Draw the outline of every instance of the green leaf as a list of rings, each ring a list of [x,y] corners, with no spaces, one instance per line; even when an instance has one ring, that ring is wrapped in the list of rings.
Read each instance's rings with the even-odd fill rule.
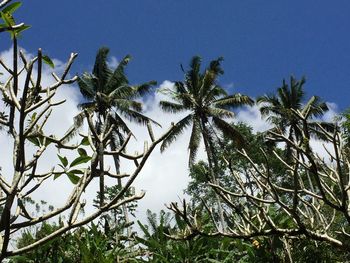
[[[55,66],[53,62],[50,57],[46,56],[48,55],[43,55],[42,58],[43,62],[52,68],[56,67]]]
[[[66,157],[63,157],[58,154],[57,155],[59,158],[63,166],[66,167],[68,165],[68,161]]]
[[[54,138],[51,137],[53,136],[49,136],[44,138],[46,139],[45,143],[45,146],[47,146],[52,143]]]
[[[15,2],[11,4],[6,7],[2,10],[3,13],[7,13],[11,14],[19,8],[22,4],[21,2]]]
[[[15,23],[14,19],[10,13],[7,13],[1,12],[1,17],[4,21],[6,25],[6,26],[11,27],[15,25]]]
[[[11,263],[13,259],[13,262],[28,262],[30,259],[28,257],[24,256],[15,256],[11,257]]]
[[[35,145],[35,146],[40,147],[40,142],[37,137],[29,137],[27,138],[28,140],[29,141]]]
[[[74,173],[68,172],[67,175],[70,180],[73,184],[77,184],[79,182],[80,178],[81,177],[76,176]]]
[[[21,32],[22,32],[32,27],[29,25],[24,25],[15,30],[15,33],[17,37]]]
[[[37,114],[38,113],[34,112],[31,117],[31,121],[33,122],[36,118]]]
[[[61,173],[56,173],[54,176],[54,180],[55,180],[63,174]]]
[[[80,156],[87,156],[87,154],[86,150],[82,148],[78,148],[78,152]]]
[[[91,157],[89,156],[80,156],[76,158],[70,165],[70,167],[72,167],[80,164],[85,163],[91,160]]]
[[[77,169],[73,169],[75,170],[70,170],[69,173],[78,174],[84,174],[84,171]]]
[[[88,146],[89,144],[89,142],[88,137],[84,137],[80,143],[82,145]]]

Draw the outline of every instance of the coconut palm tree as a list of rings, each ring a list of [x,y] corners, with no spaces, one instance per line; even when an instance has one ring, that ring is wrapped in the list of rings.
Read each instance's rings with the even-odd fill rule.
[[[246,95],[238,94],[228,95],[226,91],[217,84],[218,77],[224,73],[221,67],[222,58],[211,61],[209,66],[204,72],[200,72],[201,60],[200,56],[196,56],[191,59],[190,68],[185,74],[185,79],[183,82],[179,81],[175,82],[174,90],[167,89],[160,91],[169,95],[172,101],[160,101],[160,106],[163,111],[173,113],[187,112],[188,114],[174,125],[175,127],[170,134],[166,137],[161,146],[162,152],[183,133],[185,129],[191,126],[192,131],[188,147],[189,151],[189,165],[193,164],[197,153],[201,138],[203,137],[208,156],[208,160],[212,158],[214,134],[214,129],[222,132],[226,135],[231,137],[238,145],[243,143],[243,138],[239,132],[231,125],[224,120],[226,118],[231,118],[235,115],[231,110],[239,106],[253,104],[253,100]]]
[[[330,123],[315,120],[315,118],[320,117],[329,110],[327,104],[321,100],[318,96],[312,96],[305,104],[305,93],[302,86],[305,84],[305,78],[298,80],[291,76],[289,86],[284,79],[282,85],[282,86],[277,89],[277,95],[265,95],[257,99],[257,102],[261,105],[260,110],[261,114],[266,117],[269,122],[275,126],[270,131],[281,133],[286,135],[291,142],[302,142],[306,149],[311,150],[308,139],[311,136],[318,139],[325,139],[319,131],[319,125],[324,129],[328,131],[334,131],[334,125]],[[288,143],[285,148],[285,154],[287,162],[292,163],[296,160],[291,157],[293,153],[291,146]],[[305,126],[302,119],[297,114],[297,112],[306,113],[305,118],[306,117],[308,129],[305,132]],[[308,172],[306,176],[311,189],[314,191],[314,187],[312,179]],[[294,152],[294,155],[298,158],[305,158],[298,153]],[[307,138],[303,138],[307,132]],[[298,182],[294,182],[296,188]],[[274,138],[275,142],[279,141]]]
[[[164,112],[176,113],[187,112],[186,116],[176,123],[172,131],[164,140],[161,146],[161,151],[163,151],[183,133],[185,129],[191,127],[191,134],[188,147],[189,151],[189,163],[190,167],[194,163],[202,136],[204,143],[208,160],[210,179],[215,183],[214,169],[217,165],[214,147],[214,143],[216,138],[216,131],[219,131],[230,137],[241,147],[243,143],[243,138],[239,132],[234,127],[224,120],[226,118],[231,118],[235,115],[231,110],[239,106],[246,105],[252,105],[253,101],[247,95],[236,94],[230,95],[221,87],[217,83],[218,77],[224,73],[221,67],[222,58],[211,61],[208,68],[201,72],[201,58],[195,55],[190,62],[190,69],[185,72],[184,81],[179,81],[175,82],[174,89],[166,89],[161,91],[169,95],[172,101],[160,101],[160,106]],[[220,203],[219,203],[219,210],[222,226],[224,226],[224,221]]]
[[[269,122],[274,125],[273,130],[278,130],[284,134],[286,134],[291,141],[299,141],[303,136],[302,120],[295,114],[298,111],[302,112],[308,109],[308,113],[307,117],[309,121],[308,125],[311,129],[309,134],[320,139],[318,131],[318,123],[327,130],[331,130],[334,128],[332,124],[326,122],[312,121],[311,120],[321,116],[329,110],[327,104],[321,100],[318,96],[312,96],[305,104],[305,93],[302,86],[305,84],[305,77],[297,81],[292,75],[289,86],[284,79],[282,86],[277,89],[277,95],[265,95],[257,99],[257,102],[261,105],[260,110],[261,114],[266,117]]]
[[[107,60],[109,49],[105,47],[98,49],[92,73],[85,73],[78,78],[77,82],[81,93],[86,100],[78,106],[85,111],[96,114],[95,128],[99,134],[104,124],[115,125],[112,131],[109,146],[113,152],[125,141],[125,134],[132,133],[124,119],[142,124],[145,124],[152,120],[142,114],[142,105],[137,99],[148,91],[156,82],[152,81],[139,85],[130,85],[125,73],[125,68],[131,58],[128,56],[124,57],[114,71],[108,65]],[[101,174],[100,177],[100,207],[104,202],[104,192],[103,153],[99,162]],[[85,116],[83,111],[75,117],[75,123],[77,126],[81,125]],[[120,173],[119,155],[113,155],[115,165],[116,173]],[[118,180],[118,187],[123,187],[120,177]],[[124,213],[126,220],[128,220],[125,206]],[[102,150],[105,148],[105,145],[100,145]]]

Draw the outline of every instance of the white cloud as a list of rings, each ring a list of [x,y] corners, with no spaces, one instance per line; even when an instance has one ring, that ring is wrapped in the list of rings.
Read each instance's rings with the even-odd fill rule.
[[[333,146],[329,143],[314,139],[311,139],[310,142],[312,148],[314,152],[316,152],[320,157],[325,159],[328,163],[331,159],[329,153],[333,154],[334,152]],[[338,110],[338,106],[335,103],[331,102],[327,102],[327,105],[329,109],[322,117],[319,121],[328,122],[334,122],[336,118],[339,114]]]
[[[237,112],[235,120],[235,122],[242,122],[246,123],[252,127],[254,132],[260,132],[265,131],[270,128],[271,128],[271,125],[263,119],[259,110],[259,106],[255,105],[251,106],[245,106]]]
[[[66,100],[66,103],[54,108],[45,128],[45,133],[60,136],[73,124],[72,118],[78,111],[76,107],[79,100],[79,94],[77,89],[72,86],[63,86],[58,91],[56,96],[54,97],[53,102],[57,102],[62,100]],[[49,179],[31,196],[38,201],[43,199],[48,201],[48,203],[57,206],[62,205],[67,197],[67,192],[73,188],[72,184],[69,183],[68,179],[62,177],[55,181]],[[4,177],[10,181],[12,180],[13,170],[12,155],[13,139],[3,131],[0,135],[1,155],[0,167],[2,167],[2,173]],[[58,158],[56,154],[58,150],[53,146],[47,149],[43,156],[39,161],[37,172],[48,172],[53,166],[57,164]],[[53,83],[54,79],[51,75],[52,70],[44,63],[42,73],[42,85],[47,86]],[[12,49],[1,52],[0,55],[1,59],[10,67],[12,67]],[[54,71],[58,74],[62,72],[65,64],[58,60],[54,59],[55,67]],[[27,156],[28,159],[32,157],[36,149],[29,142],[26,144]],[[23,85],[25,76],[22,74],[19,79],[19,88]],[[28,59],[33,58],[33,54],[29,54],[24,49],[23,51]],[[2,82],[6,81],[7,73],[0,77]],[[36,76],[37,71],[35,67],[33,71],[33,76]],[[4,110],[4,105],[1,99],[0,106]],[[67,154],[70,157],[74,154]],[[22,63],[18,65],[21,67]]]
[[[179,197],[183,197],[183,191],[186,187],[188,182],[188,151],[189,131],[186,132],[164,152],[160,153],[159,147],[155,150],[135,183],[136,188],[146,190],[146,196],[139,203],[139,216],[145,215],[146,208],[154,211],[158,211],[165,208],[164,204],[168,204],[173,201],[177,201]],[[161,93],[156,93],[153,97],[149,97],[144,103],[146,111],[145,114],[149,117],[155,120],[161,124],[162,128],[154,126],[154,132],[157,137],[161,136],[170,126],[172,122],[177,123],[184,115],[176,115],[163,113],[158,106],[159,101],[167,99],[165,95]],[[141,144],[145,140],[149,141],[146,128],[131,123],[131,127],[137,138],[137,144]],[[173,83],[165,80],[160,86],[160,88],[172,88]],[[204,158],[204,151],[198,154],[198,158]]]
[[[160,153],[159,148],[155,150],[136,181],[135,186],[137,190],[146,190],[146,197],[139,204],[139,211],[138,216],[143,217],[147,208],[157,211],[165,208],[164,204],[176,200],[187,184],[187,148],[186,139],[186,135],[173,145],[171,150],[167,151],[163,154]],[[76,105],[79,103],[80,97],[77,86],[64,86],[60,88],[54,101],[66,100],[66,102],[54,109],[45,129],[47,134],[63,135],[73,122],[73,118],[78,112]],[[31,197],[37,201],[44,200],[57,207],[64,203],[73,186],[66,176],[62,176],[55,180],[49,179]],[[147,115],[155,119],[161,123],[164,128],[154,127],[155,135],[160,136],[169,127],[171,122],[176,122],[180,116],[164,115],[157,106],[160,100],[165,97],[161,94],[157,94],[146,102]],[[13,142],[9,136],[2,132],[0,138],[0,143],[2,151],[2,157],[0,161],[1,173],[10,181],[13,174],[12,157],[12,148]],[[42,159],[39,161],[38,170],[42,172],[47,171],[59,163],[55,146],[48,148]],[[147,131],[145,127],[141,127],[134,124],[130,124],[138,139],[128,148],[141,152],[143,148],[143,141],[147,139]],[[52,83],[53,81],[50,68],[45,67],[42,73],[42,82],[44,86]],[[96,197],[96,192],[98,189],[97,179],[87,190],[85,197],[90,201]],[[12,61],[12,50],[8,50],[1,53],[0,56],[3,61]],[[133,163],[127,162],[123,162],[122,170],[129,171],[133,169]],[[61,71],[65,64],[58,60],[54,59],[57,71]],[[28,159],[34,152],[34,147],[28,143],[27,147]],[[64,151],[61,153],[71,159],[76,155],[69,151]],[[106,163],[113,167],[112,159],[108,159]],[[172,85],[170,82],[166,82],[162,85]],[[86,212],[92,212],[91,205]],[[112,59],[111,63],[117,63],[116,59]],[[20,77],[20,83],[23,83],[23,77]],[[113,180],[108,180],[112,184],[116,182]],[[28,57],[33,57],[33,54],[27,54]],[[0,102],[1,109],[5,106]],[[6,79],[4,75],[2,79]]]
[[[339,112],[338,105],[332,102],[328,102],[326,103],[329,109],[322,117],[322,121],[329,122],[333,122],[335,117],[336,117]]]
[[[164,204],[175,201],[184,196],[183,191],[186,187],[189,181],[188,174],[188,143],[190,130],[187,130],[165,153],[160,153],[159,147],[155,149],[135,183],[136,190],[146,190],[146,196],[140,201],[137,216],[144,220],[146,208],[154,211],[158,211],[165,208]],[[72,123],[72,119],[78,111],[76,105],[79,103],[80,97],[77,87],[73,86],[61,87],[55,100],[66,99],[65,103],[54,110],[46,130],[48,133],[63,134]],[[184,115],[175,115],[163,113],[158,106],[160,100],[165,99],[165,94],[157,93],[153,96],[147,98],[144,102],[146,111],[145,114],[161,124],[163,128],[153,127],[157,138],[170,127],[171,122],[177,122]],[[55,181],[51,180],[43,186],[36,196],[39,200],[44,199],[49,203],[56,206],[63,203],[68,193],[72,186],[68,179],[63,176]],[[267,130],[270,126],[266,121],[262,120],[258,106],[244,107],[236,112],[236,121],[244,122],[252,126],[255,132]],[[3,131],[0,136],[1,154],[0,165],[3,169],[2,174],[11,174],[13,169],[11,165],[12,146],[9,137]],[[129,150],[142,152],[144,139],[149,141],[146,127],[142,127],[135,124],[129,124],[137,137],[137,141],[133,141],[129,147]],[[40,165],[43,170],[49,169],[59,161],[56,155],[56,150],[53,146],[48,152],[43,159]],[[329,103],[330,111],[322,118],[326,121],[332,120],[337,110],[335,103]],[[97,181],[86,192],[86,198],[92,199],[95,198],[98,187]],[[52,79],[49,68],[45,68],[43,72],[43,83],[47,84],[52,83]],[[124,172],[130,171],[134,168],[132,162],[123,161],[121,169]],[[0,56],[4,61],[11,61],[11,50],[1,52]],[[165,80],[160,87],[163,88],[172,88],[173,83]],[[54,60],[57,70],[62,70],[64,63],[58,60]],[[320,142],[313,142],[313,147],[322,153],[322,148]],[[205,153],[202,145],[201,150],[198,155],[198,159],[205,159]],[[119,63],[113,56],[108,65],[115,66]],[[112,160],[109,158],[106,164],[113,166]],[[74,155],[74,153],[65,152],[71,159]],[[111,183],[115,183],[115,180],[107,180]],[[2,101],[0,106],[3,107]]]
[[[253,106],[248,106],[244,107],[238,111],[236,115],[235,122],[242,122],[246,123],[252,127],[254,132],[261,132],[269,129],[273,126],[267,122],[266,119],[262,118],[261,114],[259,110],[259,106],[255,105]],[[327,151],[332,152],[332,149],[330,149],[330,144],[319,140],[311,139],[310,141],[312,149],[321,157],[326,158],[330,157]],[[335,118],[338,114],[338,107],[335,103],[331,102],[327,102],[329,110],[325,113],[319,121],[329,122],[333,122]]]
[[[108,66],[113,69],[114,69],[118,66],[119,62],[117,58],[114,56],[110,56],[109,60],[107,62]]]

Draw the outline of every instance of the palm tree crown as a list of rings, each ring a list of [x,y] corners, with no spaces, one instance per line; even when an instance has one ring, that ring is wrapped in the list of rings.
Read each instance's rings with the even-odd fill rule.
[[[131,132],[127,125],[123,120],[123,118],[143,124],[144,124],[151,120],[139,112],[142,112],[142,104],[135,100],[149,90],[150,87],[156,84],[156,82],[152,81],[139,85],[135,86],[130,85],[124,71],[130,59],[130,55],[123,58],[114,71],[108,67],[107,58],[109,52],[108,48],[103,47],[98,51],[92,73],[85,73],[77,80],[81,93],[87,101],[79,105],[81,108],[91,112],[96,112],[98,119],[106,120],[109,115],[111,123],[115,124],[117,134],[119,135]]]
[[[222,58],[211,61],[209,66],[204,72],[200,72],[201,60],[200,56],[194,56],[191,61],[189,70],[185,74],[185,78],[183,82],[179,81],[175,82],[174,89],[162,90],[169,94],[172,101],[160,101],[160,107],[166,112],[174,113],[185,112],[189,112],[186,116],[176,123],[174,128],[161,145],[161,150],[164,151],[187,127],[192,126],[192,130],[188,147],[190,152],[189,161],[190,166],[194,162],[202,135],[205,141],[212,142],[214,132],[213,127],[217,128],[221,131],[230,136],[237,142],[242,142],[242,138],[236,129],[224,120],[224,118],[233,117],[232,108],[243,105],[251,105],[253,102],[249,97],[241,94],[228,95],[226,91],[217,84],[218,77],[224,73],[221,67]]]
[[[98,50],[95,61],[92,73],[85,73],[77,80],[81,93],[87,101],[78,106],[84,110],[75,117],[75,126],[82,125],[85,115],[84,111],[91,113],[95,112],[96,116],[95,129],[100,134],[103,124],[110,128],[113,123],[114,127],[110,135],[109,145],[112,151],[114,151],[125,142],[125,133],[132,134],[126,122],[124,122],[124,117],[125,119],[143,124],[154,121],[145,116],[141,113],[142,109],[142,104],[136,100],[138,98],[148,91],[150,87],[157,83],[152,81],[140,85],[134,86],[130,85],[125,73],[125,68],[131,58],[128,56],[124,57],[115,70],[110,69],[107,62],[107,57],[109,52],[108,48],[103,47]],[[100,207],[104,204],[104,167],[103,155],[101,155],[99,162],[100,169],[102,172],[100,175]],[[120,162],[118,154],[113,155],[116,173],[120,173]],[[129,222],[126,205],[124,203],[123,209],[126,222]],[[118,178],[118,185],[121,190],[122,184],[120,177]],[[128,237],[132,232],[128,226]],[[103,150],[105,146],[98,146]],[[105,226],[108,225],[106,220]]]
[[[288,132],[288,138],[294,140],[298,140],[302,138],[302,128],[301,119],[296,114],[297,111],[304,112],[307,108],[308,113],[307,118],[310,120],[321,116],[328,111],[328,107],[326,103],[322,101],[318,96],[312,96],[305,104],[305,93],[302,86],[305,84],[305,78],[303,78],[299,81],[292,77],[291,77],[289,86],[284,79],[282,86],[277,89],[277,95],[265,95],[256,99],[261,106],[260,109],[261,115],[267,117],[267,120],[275,126],[273,129],[277,129],[284,133]],[[308,126],[314,129],[310,131],[312,135],[317,136],[317,127],[316,123],[318,123],[328,130],[333,129],[329,123],[321,122],[310,122]]]

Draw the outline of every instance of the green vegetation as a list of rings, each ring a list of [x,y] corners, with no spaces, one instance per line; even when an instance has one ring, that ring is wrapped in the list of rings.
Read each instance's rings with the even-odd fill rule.
[[[131,85],[124,70],[131,57],[126,56],[114,70],[107,65],[108,47],[98,50],[92,72],[68,78],[71,66],[78,54],[72,54],[60,75],[53,73],[53,84],[46,86],[42,83],[43,63],[54,69],[54,62],[40,50],[34,58],[28,58],[18,50],[18,36],[30,26],[16,23],[13,15],[22,3],[4,0],[0,3],[1,17],[0,33],[9,32],[12,42],[13,61],[0,63],[7,81],[0,83],[1,98],[6,106],[0,114],[1,136],[7,136],[13,147],[13,174],[0,177],[0,262],[161,262],[346,262],[350,256],[350,164],[349,143],[350,115],[348,110],[330,123],[321,121],[328,108],[316,95],[306,100],[304,90],[305,79],[298,80],[291,76],[289,86],[285,80],[275,94],[265,95],[256,99],[261,113],[273,127],[257,134],[247,123],[232,123],[235,109],[241,106],[252,106],[255,102],[244,94],[230,94],[218,84],[218,78],[224,73],[221,64],[222,58],[211,61],[208,67],[201,71],[201,58],[196,56],[191,59],[189,70],[184,71],[184,80],[175,82],[173,88],[158,90],[168,96],[168,100],[161,101],[159,107],[166,112],[187,114],[157,138],[151,125],[160,125],[143,113],[142,98],[147,94],[152,97],[151,88],[157,84],[152,81],[139,85]],[[185,190],[190,200],[169,204],[168,211],[147,211],[147,222],[132,222],[129,216],[134,214],[138,201],[145,195],[132,185],[157,145],[164,152],[190,126],[189,157],[189,184]],[[65,101],[55,101],[59,87],[77,82],[84,101],[78,106],[81,111],[74,119],[74,125],[62,136],[47,133],[45,128],[53,108],[59,107]],[[33,195],[50,179],[53,184],[62,179],[71,189],[59,207],[53,207],[44,200],[36,202]],[[127,146],[134,135],[127,121],[145,125],[150,139],[141,152],[130,153]],[[44,154],[53,152],[57,162],[52,169],[41,167]],[[311,145],[311,139],[323,140],[327,151],[326,156],[320,156]],[[85,199],[92,183],[98,179],[99,191],[91,193],[97,198],[89,203]],[[135,168],[127,173],[121,173],[122,159],[133,161]],[[202,137],[206,154],[205,160],[196,160]],[[113,158],[114,168],[107,167],[106,158]],[[105,178],[112,178],[116,183],[108,186]],[[95,209],[88,212],[87,207]]]

